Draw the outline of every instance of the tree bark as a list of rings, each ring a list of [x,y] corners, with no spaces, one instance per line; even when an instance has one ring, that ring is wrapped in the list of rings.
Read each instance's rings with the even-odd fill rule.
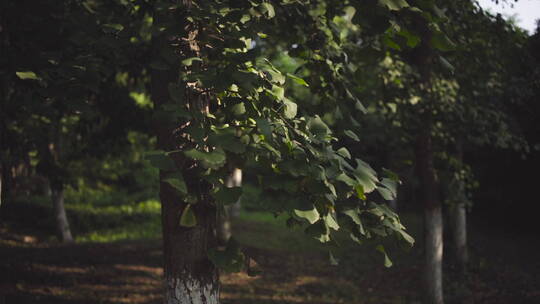
[[[68,243],[73,242],[73,238],[70,229],[69,224],[66,213],[64,203],[64,189],[51,189],[51,196],[54,208],[54,213],[57,233],[59,239],[63,242]]]
[[[457,192],[455,204],[451,209],[451,214],[454,248],[454,252],[458,269],[461,274],[465,274],[468,261],[467,238],[467,223],[465,187],[463,180],[458,180],[456,190]],[[456,142],[456,157],[461,165],[463,162],[463,149],[461,141]]]
[[[433,151],[431,133],[431,125],[428,120],[426,127],[417,138],[416,149],[416,161],[417,171],[420,178],[420,183],[424,208],[424,231],[425,235],[424,270],[425,298],[427,304],[443,304],[442,260],[443,256],[443,227],[442,208],[438,193],[438,185],[437,178],[433,163]]]
[[[1,162],[0,163],[0,207],[2,206],[2,202],[3,194],[2,189],[3,173],[3,166]]]
[[[232,235],[232,224],[231,220],[239,215],[241,206],[240,205],[240,198],[237,202],[229,206],[225,206],[218,216],[218,221],[217,225],[216,230],[218,241],[221,245],[225,245]],[[233,168],[231,173],[228,175],[225,183],[226,187],[240,187],[242,183],[242,170],[237,168]]]
[[[191,205],[195,214],[197,223],[194,227],[183,227],[179,225],[180,216],[187,204],[173,188],[163,181],[168,171],[160,170],[160,194],[162,218],[164,263],[165,285],[165,304],[219,304],[219,282],[218,271],[208,257],[208,250],[216,245],[215,231],[216,217],[216,212],[214,204],[209,193],[211,187],[197,175],[198,164],[184,158],[182,153],[173,153],[172,157],[183,176],[190,194],[196,195],[198,199],[196,204]],[[154,121],[154,126],[157,133],[159,148],[166,151],[187,149],[193,147],[185,133],[184,129],[190,122],[171,126],[164,122]],[[179,67],[173,67],[168,70],[151,70],[151,94],[156,108],[171,101],[167,86],[171,83],[179,84]],[[178,28],[185,29],[192,38],[190,45],[176,45],[181,56],[193,57],[195,50],[190,48],[194,46],[196,34],[190,31],[186,19],[190,15],[186,5],[178,10],[168,9],[154,12],[154,22],[159,23],[173,16],[178,23]],[[178,41],[185,37],[169,37],[162,35],[153,38],[153,56],[159,58],[161,48],[173,47],[172,42]],[[202,112],[208,108],[208,100],[202,102],[201,95],[197,96],[187,93],[183,101],[187,107],[193,107],[196,103]],[[182,86],[187,87],[187,83],[181,83]]]
[[[454,252],[457,263],[458,269],[461,273],[465,273],[468,261],[467,238],[466,225],[467,227],[466,218],[466,207],[464,202],[460,202],[452,207],[452,219],[453,223],[452,227],[454,231],[453,235],[454,247]]]

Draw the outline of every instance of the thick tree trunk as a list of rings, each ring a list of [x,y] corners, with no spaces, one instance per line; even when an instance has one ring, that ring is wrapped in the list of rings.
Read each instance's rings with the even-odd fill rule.
[[[195,209],[198,224],[193,228],[182,227],[178,224],[181,211],[185,208],[185,204],[179,202],[177,194],[165,184],[161,183],[160,197],[162,204],[163,236],[165,280],[165,304],[219,304],[219,280],[217,270],[207,256],[209,247],[213,242],[213,222],[216,217],[211,215],[216,211],[204,207],[204,202],[197,202],[202,208]]]
[[[424,264],[424,279],[426,304],[443,304],[442,260],[443,256],[443,221],[441,204],[438,193],[438,185],[437,178],[433,164],[433,151],[431,133],[431,125],[428,119],[427,128],[417,137],[416,150],[416,160],[417,172],[420,178],[420,184],[424,208],[425,259]]]
[[[191,205],[196,217],[196,225],[192,227],[184,227],[179,225],[180,215],[187,205],[173,188],[162,181],[169,172],[161,170],[160,175],[160,193],[162,216],[164,263],[165,283],[165,304],[219,304],[219,282],[218,271],[208,257],[208,250],[216,245],[215,231],[216,211],[208,191],[212,188],[197,175],[198,164],[184,158],[182,153],[173,153],[172,156],[186,183],[189,193],[195,195],[198,199],[196,204]],[[166,151],[188,149],[193,147],[184,131],[190,122],[173,126],[161,121],[154,121],[158,139],[159,148]],[[168,70],[153,70],[151,89],[152,98],[157,108],[171,100],[168,91],[168,84],[173,83],[178,84],[179,68],[172,67]],[[166,9],[155,12],[154,21],[157,25],[172,16],[180,24],[175,26],[180,29],[189,29],[188,24],[181,21],[188,17],[189,11],[185,7],[174,9]],[[185,37],[167,37],[163,35],[153,38],[154,57],[160,58],[160,49],[168,47]],[[208,110],[208,102],[200,99],[202,95],[195,96],[187,92],[183,100],[186,106],[192,108],[198,108],[202,111]],[[186,34],[193,38],[189,45],[181,44],[176,46],[182,55],[188,57],[196,56],[196,32]],[[182,86],[187,87],[187,83],[181,83]]]
[[[73,238],[70,229],[69,224],[66,213],[64,203],[64,191],[60,189],[51,189],[51,196],[54,208],[54,213],[57,233],[59,238],[62,242],[67,242],[65,243],[73,242]]]
[[[241,206],[240,205],[240,199],[236,203],[230,206],[226,206],[222,212],[218,216],[218,221],[217,225],[216,230],[218,241],[221,245],[225,245],[232,235],[232,226],[231,219],[239,216]],[[237,168],[233,168],[231,173],[227,177],[225,185],[228,187],[240,187],[242,183],[242,170]]]

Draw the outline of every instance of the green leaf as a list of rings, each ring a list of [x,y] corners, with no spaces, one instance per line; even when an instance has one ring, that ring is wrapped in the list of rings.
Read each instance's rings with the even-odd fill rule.
[[[242,101],[241,103],[235,104],[231,109],[232,113],[236,116],[240,116],[246,113],[246,110],[245,105]]]
[[[233,187],[229,188],[225,187],[221,187],[217,192],[212,194],[212,195],[216,200],[216,201],[225,205],[233,204],[237,202],[242,194],[242,188],[240,187]]]
[[[284,102],[284,116],[289,119],[290,119],[294,118],[297,114],[297,104],[293,102],[286,100]]]
[[[290,73],[285,74],[295,82],[300,85],[307,87],[309,87],[309,84],[303,79]]]
[[[387,200],[393,200],[397,198],[397,182],[394,180],[390,178],[383,178],[381,182],[381,184],[386,188],[383,188],[379,187],[378,189],[382,196]],[[385,194],[381,193],[382,190]]]
[[[246,257],[242,252],[239,244],[234,238],[230,238],[224,250],[216,248],[212,248],[208,250],[208,257],[216,267],[226,272],[238,272],[242,270],[245,264]]]
[[[262,134],[268,139],[270,139],[272,134],[271,134],[272,132],[270,123],[265,119],[263,118],[259,118],[261,119],[256,119],[256,122],[259,129]]]
[[[330,129],[328,127],[322,120],[319,116],[314,116],[316,117],[311,118],[308,123],[307,126],[310,132],[315,135],[318,136],[324,136],[330,133]]]
[[[356,209],[350,209],[340,212],[350,217],[354,223],[358,225],[362,225],[362,223],[359,215],[359,211]]]
[[[218,134],[214,133],[209,136],[208,142],[215,147],[222,148],[227,151],[239,154],[245,152],[246,148],[245,143],[244,145],[238,136],[237,138],[234,134],[228,133],[224,133]]]
[[[272,90],[270,91],[273,96],[278,100],[280,101],[284,100],[285,97],[284,96],[285,91],[284,88],[279,86],[273,85]]]
[[[354,187],[354,188],[357,194],[357,197],[360,199],[365,201],[367,198],[365,194],[365,192],[364,187],[360,184],[359,184]]]
[[[150,151],[152,152],[148,152],[145,156],[145,159],[149,161],[152,166],[162,170],[175,170],[176,166],[173,160],[163,151]]]
[[[405,241],[410,244],[411,247],[415,242],[415,239],[407,233],[402,229],[398,230],[398,231]]]
[[[456,46],[455,43],[450,40],[447,35],[441,32],[435,32],[432,36],[430,43],[433,47],[438,49],[442,51],[450,51],[454,50]]]
[[[193,61],[197,61],[201,62],[204,61],[200,58],[196,57],[192,57],[182,60],[182,64],[185,66],[191,66],[193,63]]]
[[[191,204],[187,204],[182,213],[180,218],[179,225],[183,227],[193,227],[197,225],[197,220],[193,211],[191,207],[192,206]]]
[[[311,224],[313,224],[319,220],[320,216],[320,215],[316,208],[314,206],[313,209],[308,210],[304,210],[294,209],[294,213],[299,217],[305,219]]]
[[[226,160],[226,155],[222,149],[216,149],[211,152],[199,151],[195,149],[191,149],[183,153],[188,157],[202,162],[203,166],[216,169],[224,165]]]
[[[382,245],[378,245],[376,248],[377,251],[381,252],[384,256],[384,266],[388,268],[392,266],[393,264],[391,260],[389,258],[386,252],[385,251],[384,247]]]
[[[274,8],[271,4],[267,2],[264,2],[260,4],[262,13],[266,13],[266,14],[268,18],[272,18],[275,16],[275,12]]]
[[[317,222],[313,224],[308,226],[305,230],[306,234],[318,240],[323,243],[331,241],[330,240],[330,231],[329,229],[323,221],[317,221]]]
[[[339,226],[337,222],[331,214],[328,214],[322,218],[324,219],[326,225],[330,228],[331,228],[337,231],[338,229],[339,231]]]
[[[399,10],[403,8],[409,7],[409,4],[404,0],[379,0],[379,3],[387,7],[388,9],[393,10]]]
[[[453,73],[455,71],[455,67],[445,58],[442,56],[440,56],[438,57],[443,66],[447,69]]]
[[[104,32],[109,34],[113,33],[117,33],[123,30],[124,28],[124,26],[120,24],[104,24],[103,23],[102,28]]]
[[[36,80],[40,79],[34,72],[30,71],[26,71],[22,72],[16,72],[16,76],[20,79],[24,80],[29,79]]]
[[[332,253],[333,252],[329,251],[329,260],[331,265],[333,266],[337,266],[339,263],[339,259],[335,258]]]
[[[344,157],[344,158],[351,159],[351,155],[349,151],[344,147],[341,148],[336,151],[339,155],[340,155]]]
[[[384,199],[388,201],[391,201],[395,199],[395,197],[392,192],[385,188],[379,187],[378,186],[377,190],[379,193],[383,198]]]
[[[187,194],[188,192],[187,187],[183,178],[182,174],[179,172],[177,172],[165,178],[165,179],[162,181],[167,183],[177,190],[181,193],[183,194]]]
[[[353,131],[349,130],[345,130],[344,133],[346,135],[352,139],[356,141],[360,141],[359,138]]]
[[[357,168],[352,172],[362,186],[365,193],[369,193],[376,189],[377,187],[376,183],[378,182],[375,171],[366,163],[358,159],[356,159],[357,164]]]
[[[349,176],[344,173],[342,173],[335,178],[335,179],[343,182],[349,186],[354,187],[358,183],[353,179],[349,177]]]

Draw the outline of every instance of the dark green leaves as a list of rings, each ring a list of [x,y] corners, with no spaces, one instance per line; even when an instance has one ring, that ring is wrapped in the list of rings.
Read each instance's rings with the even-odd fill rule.
[[[379,0],[379,3],[385,6],[390,10],[399,10],[406,7],[409,7],[409,4],[404,0]]]
[[[180,172],[177,172],[170,174],[162,181],[167,183],[177,190],[181,193],[183,194],[187,194],[188,192],[184,179],[181,173]]]
[[[325,124],[319,116],[317,116],[310,119],[307,125],[309,131],[317,137],[324,138],[331,132],[327,125]]]
[[[195,149],[191,149],[184,152],[185,155],[195,160],[201,161],[203,165],[207,168],[211,168],[216,169],[224,165],[225,164],[226,156],[223,150],[219,149],[215,149],[215,150],[211,152],[201,151]]]
[[[242,270],[245,264],[246,257],[241,250],[240,246],[234,238],[230,238],[225,248],[226,249],[214,248],[209,250],[208,255],[209,259],[211,260],[216,267],[226,272],[238,272]]]
[[[359,141],[359,137],[352,131],[350,130],[346,130],[345,129],[344,134],[347,136],[352,139],[356,141]]]
[[[257,126],[262,134],[268,139],[272,137],[272,129],[268,120],[264,119],[256,119]]]
[[[149,152],[145,155],[145,159],[149,161],[152,166],[162,170],[175,170],[176,168],[174,161],[163,151],[151,151],[153,152]]]
[[[449,39],[447,35],[441,32],[435,32],[432,36],[431,40],[430,42],[433,47],[438,49],[442,51],[451,51],[455,49],[456,45]]]
[[[218,203],[220,203],[226,205],[233,204],[237,202],[242,194],[242,188],[240,187],[233,187],[229,188],[225,187],[221,187],[218,191],[212,194],[212,195]]]

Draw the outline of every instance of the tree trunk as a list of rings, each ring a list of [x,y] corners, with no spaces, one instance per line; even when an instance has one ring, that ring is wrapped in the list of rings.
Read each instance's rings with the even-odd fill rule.
[[[461,273],[465,273],[468,260],[467,240],[466,223],[466,208],[465,203],[461,202],[452,207],[453,234],[454,248],[455,252],[455,256],[457,263],[458,268]]]
[[[179,225],[180,216],[187,204],[173,188],[163,181],[168,171],[160,170],[160,194],[162,218],[165,284],[165,304],[219,304],[219,282],[218,271],[208,257],[208,250],[216,245],[215,231],[216,217],[216,211],[209,192],[212,187],[205,182],[197,175],[198,164],[184,158],[182,153],[173,153],[172,157],[183,176],[190,194],[196,195],[198,199],[196,204],[191,205],[196,216],[196,225],[192,227],[184,227]],[[166,151],[188,149],[193,147],[185,133],[185,128],[190,122],[172,126],[162,121],[154,121],[154,126],[157,133],[159,148]],[[171,100],[167,89],[170,83],[179,84],[179,67],[173,67],[168,70],[152,70],[151,93],[156,109]],[[177,10],[169,9],[163,9],[155,12],[153,21],[157,24],[173,17],[177,23],[176,28],[185,29],[189,28],[185,20],[189,15],[189,11],[185,6]],[[153,38],[153,56],[160,58],[160,48],[172,48],[171,44],[185,37],[169,37],[162,35]],[[200,99],[202,94],[196,96],[188,92],[183,100],[187,107],[196,107],[203,111],[208,110],[208,100],[204,101]],[[196,56],[196,32],[190,32],[185,34],[193,38],[189,45],[180,44],[180,53],[184,56],[189,57]],[[187,87],[187,83],[180,83],[182,87]],[[185,1],[183,5],[188,6],[189,1]]]
[[[417,172],[420,178],[420,184],[424,208],[424,232],[425,236],[424,269],[425,296],[427,304],[443,304],[442,273],[443,243],[443,224],[441,204],[438,193],[438,184],[433,162],[433,151],[431,133],[431,125],[428,120],[426,127],[417,138],[416,149],[416,160]]]
[[[231,219],[239,216],[241,206],[240,203],[240,198],[237,202],[229,206],[225,206],[218,216],[218,221],[216,229],[218,241],[221,245],[225,245],[232,235],[232,226]],[[228,175],[225,183],[226,187],[240,187],[242,183],[242,170],[235,167],[229,175]]]
[[[185,203],[179,203],[177,194],[165,184],[161,182],[160,197],[162,203],[163,239],[165,280],[165,304],[219,304],[219,280],[217,270],[207,256],[209,247],[214,241],[213,229],[215,217],[210,215],[216,211],[203,208],[196,209],[197,225],[191,228],[182,227],[178,224],[180,212],[185,208]],[[204,202],[196,203],[204,208]]]
[[[3,194],[2,189],[3,173],[3,166],[1,162],[0,163],[0,207],[2,206],[2,202]]]
[[[65,210],[64,201],[64,193],[63,189],[51,189],[51,196],[54,208],[56,227],[58,236],[61,241],[68,243],[73,242],[73,240]]]
[[[457,180],[457,186],[455,190],[457,192],[455,204],[451,209],[451,213],[454,247],[454,252],[458,269],[461,274],[465,274],[468,261],[467,239],[466,206],[465,186],[463,180]],[[463,149],[462,144],[459,140],[456,145],[456,156],[461,165],[463,162]]]
[[[388,204],[391,209],[396,212],[398,211],[398,206],[397,199],[393,199],[393,200],[388,201]]]

